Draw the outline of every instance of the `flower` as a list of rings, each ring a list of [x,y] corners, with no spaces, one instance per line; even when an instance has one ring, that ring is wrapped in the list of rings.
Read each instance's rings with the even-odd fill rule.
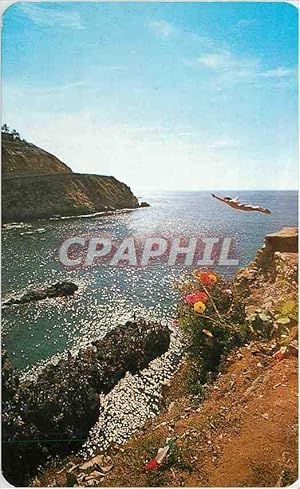
[[[199,272],[198,274],[198,278],[203,285],[212,285],[216,283],[217,281],[217,277],[214,273],[204,272]]]
[[[189,294],[188,293],[185,297],[185,302],[188,304],[194,304],[197,300],[195,298],[195,294],[193,293]]]
[[[194,311],[197,313],[202,313],[204,312],[206,308],[205,304],[201,301],[198,301],[194,303]]]
[[[186,303],[189,304],[194,304],[199,301],[205,302],[208,298],[207,294],[201,291],[200,291],[186,295],[185,300]]]
[[[196,292],[195,295],[197,299],[197,301],[207,302],[206,301],[208,300],[208,296],[205,292],[199,291],[200,292]]]
[[[150,471],[151,470],[155,470],[159,467],[159,463],[157,462],[156,458],[154,458],[148,462],[145,466],[145,469]]]

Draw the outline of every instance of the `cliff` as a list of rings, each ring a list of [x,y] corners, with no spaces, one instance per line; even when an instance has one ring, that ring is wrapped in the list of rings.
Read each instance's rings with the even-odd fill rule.
[[[246,268],[242,269],[236,274],[235,281],[235,288],[240,297],[246,301],[246,313],[260,306],[265,309],[274,308],[276,303],[280,302],[281,297],[297,296],[298,270],[298,229],[294,227],[284,227],[279,231],[266,236],[262,248],[259,249],[254,259]]]
[[[118,209],[139,207],[138,201],[128,186],[111,176],[105,176],[73,173],[71,169],[57,158],[40,148],[14,137],[10,134],[2,133],[2,222],[7,222],[45,218],[56,216],[65,216],[87,214]]]

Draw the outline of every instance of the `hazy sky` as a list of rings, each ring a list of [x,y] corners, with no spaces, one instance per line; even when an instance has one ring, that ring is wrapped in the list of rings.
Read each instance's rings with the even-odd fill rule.
[[[24,138],[52,152],[72,167],[74,171],[113,175],[129,184],[134,191],[172,189],[269,189],[297,187],[297,9],[287,4],[283,4],[133,3],[71,3],[18,3],[7,9],[3,21],[3,121],[20,131]]]

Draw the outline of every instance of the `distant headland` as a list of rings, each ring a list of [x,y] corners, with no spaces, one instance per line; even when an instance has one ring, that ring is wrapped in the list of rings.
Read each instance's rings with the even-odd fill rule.
[[[73,173],[72,169],[53,155],[31,143],[26,142],[15,129],[11,130],[5,123],[1,128],[2,144],[2,223],[46,218],[68,216],[76,216],[125,209],[131,209],[148,206],[144,202],[140,205],[137,199],[129,187],[112,176]]]

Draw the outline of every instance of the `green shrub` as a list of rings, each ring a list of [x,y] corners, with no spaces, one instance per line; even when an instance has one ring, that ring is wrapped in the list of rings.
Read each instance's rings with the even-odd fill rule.
[[[288,344],[295,329],[297,334],[298,316],[298,309],[296,300],[290,299],[276,304],[272,310],[265,311],[262,309],[256,309],[248,318],[250,326],[249,326],[254,337],[261,339],[271,339],[280,344]]]
[[[196,389],[208,380],[208,373],[212,374],[216,373],[225,354],[234,347],[242,345],[248,339],[251,332],[249,327],[245,320],[245,312],[244,303],[239,299],[235,297],[231,282],[226,278],[214,273],[198,271],[194,273],[192,278],[188,278],[182,285],[183,299],[180,304],[178,312],[180,325],[184,332],[187,340],[187,350],[193,361],[194,365],[193,382]],[[201,297],[207,295],[203,300],[194,302],[197,297]]]

